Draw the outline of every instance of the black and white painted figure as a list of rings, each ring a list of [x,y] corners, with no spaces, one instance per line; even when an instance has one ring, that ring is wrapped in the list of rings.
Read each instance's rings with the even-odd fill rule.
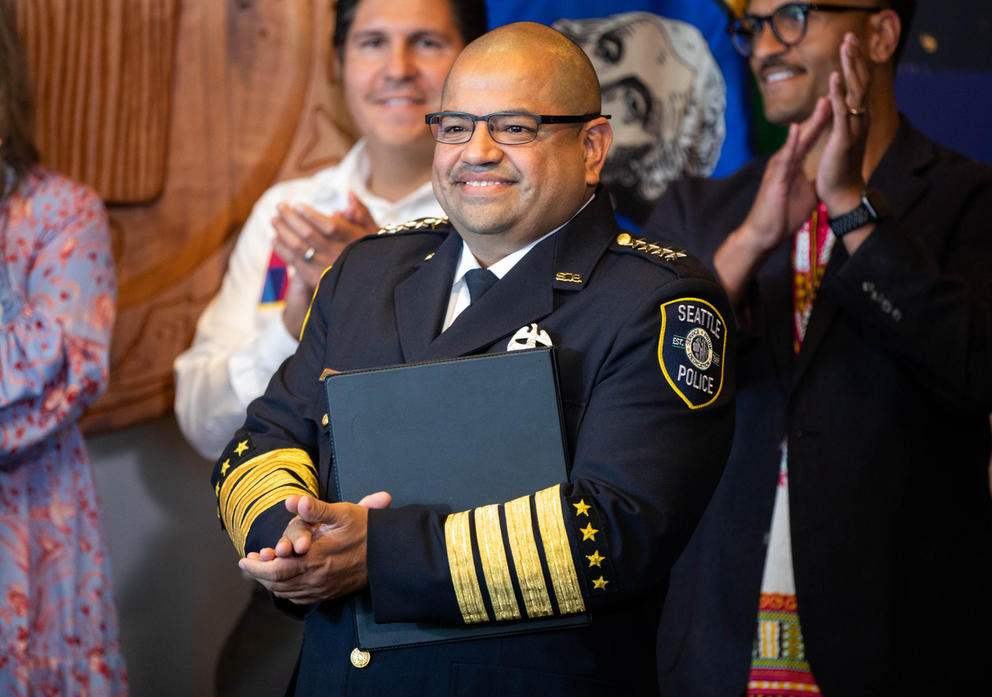
[[[611,113],[615,139],[603,175],[619,212],[639,224],[643,223],[669,182],[684,175],[709,175],[716,165],[725,135],[726,88],[723,76],[702,34],[693,25],[647,12],[638,11],[591,19],[559,19],[552,25],[578,43],[592,60],[601,83],[604,113]]]

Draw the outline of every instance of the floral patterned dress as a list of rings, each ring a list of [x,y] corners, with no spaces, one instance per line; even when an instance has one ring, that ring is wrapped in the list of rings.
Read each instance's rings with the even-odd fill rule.
[[[76,422],[85,407],[94,401],[106,385],[109,343],[114,317],[116,289],[105,213],[99,198],[88,188],[35,167],[16,192],[0,204],[0,524],[0,696],[13,697],[32,695],[101,697],[127,695],[126,672],[119,645],[109,565],[92,474]]]

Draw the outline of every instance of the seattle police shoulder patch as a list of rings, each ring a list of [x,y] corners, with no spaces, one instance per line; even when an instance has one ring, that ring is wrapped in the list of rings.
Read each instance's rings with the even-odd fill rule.
[[[700,298],[686,297],[664,303],[660,306],[661,316],[661,326],[658,350],[658,360],[665,379],[691,410],[701,408],[714,402],[719,397],[723,382],[727,327],[719,311],[709,302]]]

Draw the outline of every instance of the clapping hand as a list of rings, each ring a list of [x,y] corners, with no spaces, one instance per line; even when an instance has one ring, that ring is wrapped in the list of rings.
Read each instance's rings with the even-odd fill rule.
[[[347,244],[366,235],[376,233],[379,227],[366,207],[353,193],[349,191],[349,203],[344,209],[328,214],[324,214],[305,204],[280,203],[277,207],[277,216],[271,221],[275,230],[274,248],[290,269],[286,301],[283,313],[283,322],[289,332],[295,336],[299,336],[305,316],[317,284],[322,274],[336,259]]]

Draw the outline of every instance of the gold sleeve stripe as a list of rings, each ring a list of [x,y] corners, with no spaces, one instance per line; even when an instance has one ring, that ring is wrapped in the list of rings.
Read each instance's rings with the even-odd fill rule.
[[[223,508],[225,519],[236,527],[244,527],[246,515],[252,501],[280,486],[295,487],[299,492],[316,494],[316,476],[311,472],[310,481],[298,479],[291,470],[277,462],[272,465],[268,464],[253,468],[234,482],[233,491]],[[237,477],[240,470],[236,470],[233,477]]]
[[[264,510],[293,494],[306,493],[318,496],[317,472],[308,454],[300,449],[287,448],[267,452],[241,464],[222,480],[218,498],[218,505],[221,517],[227,530],[239,553],[244,556],[244,544],[253,523]]]
[[[225,511],[230,522],[236,526],[243,526],[245,515],[252,502],[277,486],[292,485],[296,480],[284,468],[280,467],[270,471],[258,470],[247,474],[234,484],[236,492],[228,501]]]
[[[224,512],[227,516],[231,526],[229,530],[243,531],[246,514],[253,506],[254,502],[276,488],[280,488],[288,484],[288,476],[284,472],[276,471],[254,482],[250,485],[242,488],[241,493],[233,506],[229,506]]]
[[[299,486],[287,486],[283,485],[273,489],[261,497],[252,502],[245,515],[245,523],[238,528],[238,537],[235,541],[235,545],[240,555],[244,556],[248,533],[257,518],[268,509],[286,499],[292,495],[301,493]]]
[[[282,476],[291,479],[295,477],[302,487],[310,488],[313,494],[317,494],[316,470],[307,453],[299,449],[280,449],[264,453],[241,464],[223,479],[218,500],[223,513],[227,512],[230,508],[254,492],[256,496],[262,493],[258,485],[266,477],[281,470]],[[233,521],[233,516],[227,513],[224,517],[226,523]]]
[[[264,491],[256,492],[256,496],[246,499],[240,508],[235,511],[232,525],[228,529],[236,548],[243,557],[247,537],[255,521],[264,511],[295,494],[307,493],[299,484],[290,478],[285,476],[269,478],[263,483]]]
[[[535,493],[535,504],[540,532],[553,586],[560,612],[564,614],[583,612],[585,608],[563,518],[560,484]]]
[[[499,514],[499,506],[495,504],[481,507],[475,509],[475,521],[477,540],[480,553],[482,566],[496,620],[506,620],[521,619],[520,610],[514,592],[508,566],[508,561],[503,543]]]
[[[244,536],[243,542],[245,541],[250,530],[256,519],[269,508],[279,503],[292,495],[297,495],[304,493],[298,483],[286,478],[273,479],[265,488],[265,493],[251,501],[245,508],[240,528]]]
[[[544,578],[541,562],[535,540],[531,516],[530,497],[524,496],[504,504],[504,508],[510,547],[527,615],[532,618],[549,616],[553,614],[553,610]]]
[[[449,567],[456,597],[464,622],[468,624],[489,621],[488,613],[485,607],[481,590],[475,568],[471,542],[470,519],[471,510],[449,515],[445,522],[445,536]]]

